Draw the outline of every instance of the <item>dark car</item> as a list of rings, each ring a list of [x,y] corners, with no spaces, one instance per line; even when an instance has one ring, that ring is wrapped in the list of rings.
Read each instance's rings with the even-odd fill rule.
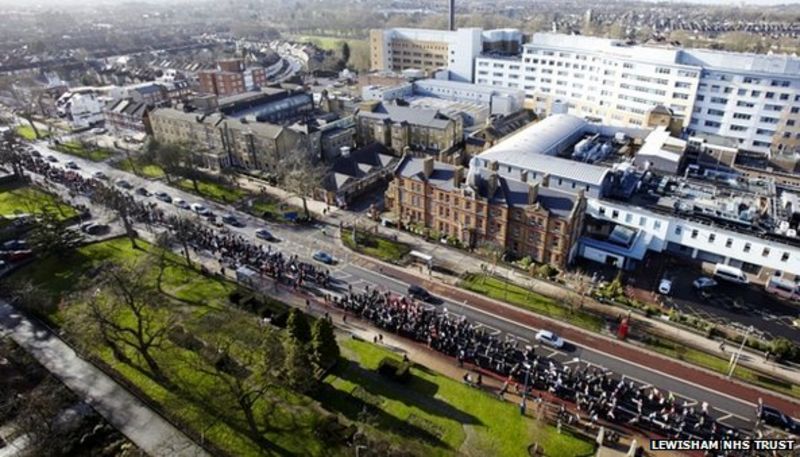
[[[255,231],[255,233],[256,237],[267,241],[274,241],[275,237],[268,230],[264,229],[260,229]]]
[[[407,295],[412,298],[419,300],[426,301],[430,301],[433,297],[428,291],[421,287],[417,285],[410,285],[407,290]]]
[[[137,189],[136,189],[135,193],[141,196],[148,197],[151,195],[149,191],[146,189],[142,187],[141,187]]]
[[[221,216],[222,221],[226,224],[237,227],[244,227],[244,223],[238,219],[234,216],[229,214],[225,214]]]
[[[51,155],[49,155],[45,158],[50,162],[54,162],[52,163],[58,162],[58,160],[55,156]]]
[[[5,242],[0,246],[0,250],[7,251],[15,251],[24,250],[28,249],[28,243],[24,240],[11,240]]]
[[[316,251],[312,256],[314,260],[327,264],[333,264],[334,262],[333,257],[329,254],[323,251]]]
[[[110,232],[110,226],[103,224],[90,223],[82,226],[81,230],[87,234],[95,236],[104,234]]]
[[[117,186],[125,189],[130,189],[133,187],[128,181],[121,179],[116,182],[116,184]]]
[[[156,199],[163,201],[167,203],[171,203],[172,199],[170,195],[169,195],[165,192],[156,192],[154,195]]]
[[[777,409],[766,405],[760,405],[757,409],[757,415],[758,419],[766,424],[783,430],[792,433],[800,433],[800,425],[789,416]]]

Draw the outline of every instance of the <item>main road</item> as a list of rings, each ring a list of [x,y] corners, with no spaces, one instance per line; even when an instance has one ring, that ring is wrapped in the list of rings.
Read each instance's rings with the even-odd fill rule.
[[[296,254],[308,260],[315,250],[324,250],[332,254],[338,261],[332,272],[333,276],[350,284],[355,288],[367,286],[376,287],[402,294],[406,292],[409,282],[423,283],[424,279],[411,277],[407,274],[386,274],[373,265],[366,265],[363,258],[341,247],[334,236],[321,230],[323,226],[309,227],[271,224],[243,212],[201,198],[158,181],[152,181],[115,169],[107,164],[88,161],[51,150],[43,142],[33,146],[44,156],[53,155],[62,163],[69,160],[79,164],[79,172],[87,176],[100,170],[114,181],[124,179],[137,187],[144,187],[150,192],[166,192],[173,198],[181,198],[190,203],[200,202],[217,214],[231,213],[244,222],[245,227],[226,227],[231,231],[259,243],[253,232],[259,228],[268,228],[280,241],[272,245],[290,254]],[[670,392],[692,405],[708,402],[715,417],[726,424],[750,431],[754,427],[756,402],[753,398],[745,399],[722,392],[718,387],[698,384],[679,374],[665,373],[656,366],[624,359],[601,349],[602,343],[591,347],[575,345],[568,351],[537,348],[541,354],[563,363],[589,365],[618,374],[641,385],[655,386],[661,390]],[[445,302],[435,307],[440,311],[462,316],[501,336],[518,339],[520,343],[534,345],[533,336],[540,327],[559,327],[565,324],[538,317],[526,312],[515,310],[516,315],[529,316],[532,319],[512,318],[475,304],[487,300],[483,297],[473,297],[443,290],[441,297]],[[166,203],[148,198],[166,212],[191,216],[190,212]],[[605,338],[585,333],[582,340],[604,342]],[[788,413],[796,415],[800,408],[796,402],[783,402],[794,407]],[[699,373],[698,369],[688,368],[689,372]],[[657,356],[651,361],[661,365]],[[704,373],[705,380],[712,375]],[[392,269],[386,268],[384,272],[389,273]],[[540,325],[532,325],[533,320]]]

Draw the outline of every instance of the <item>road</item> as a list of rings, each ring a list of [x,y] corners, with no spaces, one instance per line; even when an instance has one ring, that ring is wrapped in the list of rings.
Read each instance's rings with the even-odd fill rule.
[[[407,283],[379,273],[376,268],[366,268],[359,265],[358,256],[338,245],[334,236],[323,234],[319,228],[291,226],[267,223],[262,220],[212,202],[205,202],[197,196],[169,187],[165,183],[149,181],[115,169],[103,163],[91,162],[49,150],[43,143],[35,147],[44,155],[52,154],[61,161],[74,160],[81,168],[81,172],[87,176],[96,171],[102,171],[114,180],[124,178],[137,187],[146,187],[150,192],[163,191],[175,198],[181,198],[190,203],[201,202],[217,214],[228,213],[235,214],[246,226],[241,228],[227,228],[259,243],[252,234],[256,229],[266,227],[281,240],[272,247],[309,259],[314,250],[323,249],[332,254],[338,261],[332,272],[333,276],[351,283],[354,288],[368,285],[383,288],[399,293],[406,293]],[[577,346],[571,351],[537,349],[555,360],[572,364],[588,364],[612,371],[643,385],[651,385],[670,392],[692,404],[707,402],[711,405],[713,415],[727,424],[746,430],[753,429],[755,403],[721,393],[717,388],[694,384],[691,379],[683,379],[663,373],[656,367],[652,367],[622,359],[597,349]],[[464,316],[494,332],[518,339],[524,344],[529,344],[538,328],[518,320],[511,320],[465,302],[446,301],[436,308],[441,311]],[[189,214],[189,212],[150,198],[167,212]],[[589,341],[595,336],[585,336]]]
[[[131,394],[123,387],[92,364],[83,360],[64,342],[40,324],[31,320],[20,314],[9,304],[0,301],[0,335],[8,335],[18,344],[25,349],[69,388],[90,405],[113,426],[151,456],[165,456],[200,457],[208,455],[205,451],[185,435]]]

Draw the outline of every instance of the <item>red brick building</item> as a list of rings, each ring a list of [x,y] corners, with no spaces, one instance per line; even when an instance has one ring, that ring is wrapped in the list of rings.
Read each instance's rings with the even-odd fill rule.
[[[253,90],[266,85],[268,81],[264,68],[258,67],[247,68],[242,59],[229,59],[218,61],[216,70],[206,70],[198,72],[199,83],[201,92],[216,95],[220,97],[225,97]]]

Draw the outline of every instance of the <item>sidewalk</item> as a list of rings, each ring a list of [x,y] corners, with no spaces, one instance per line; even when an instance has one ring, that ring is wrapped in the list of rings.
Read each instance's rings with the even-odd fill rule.
[[[583,308],[600,314],[612,316],[627,313],[627,309],[600,303],[589,297],[581,297],[566,286],[530,277],[503,265],[498,265],[495,270],[498,276],[511,279],[515,283],[528,288],[533,292],[562,301],[583,302]],[[384,229],[379,230],[397,237],[398,241],[413,245],[416,250],[430,255],[453,270],[456,275],[479,270],[478,266],[486,261],[459,250],[437,243],[427,241],[403,231]],[[651,318],[635,313],[631,313],[631,324],[651,329],[672,339],[683,342],[696,349],[723,357],[730,357],[730,352],[720,353],[719,341],[709,339],[702,335],[656,318]],[[739,360],[739,364],[800,385],[800,370],[763,359],[764,355],[745,348]],[[374,221],[360,221],[361,215],[339,208],[331,207],[320,201],[307,199],[308,208],[319,220],[338,227],[340,222],[346,224],[358,221],[365,224],[376,225]],[[291,193],[247,178],[240,178],[240,186],[259,192],[263,189],[268,194],[285,202],[302,207],[302,200]],[[458,282],[458,277],[434,273],[432,277],[453,286]],[[422,275],[416,269],[404,268],[404,273],[413,276],[412,282],[430,278]],[[325,216],[322,209],[328,209]],[[729,346],[730,350],[736,349]]]
[[[7,334],[18,344],[26,350],[69,388],[90,405],[113,426],[149,455],[169,457],[175,456],[190,457],[208,455],[203,449],[158,414],[150,409],[115,381],[89,362],[82,359],[65,343],[48,329],[20,314],[10,305],[0,301],[0,333]]]

